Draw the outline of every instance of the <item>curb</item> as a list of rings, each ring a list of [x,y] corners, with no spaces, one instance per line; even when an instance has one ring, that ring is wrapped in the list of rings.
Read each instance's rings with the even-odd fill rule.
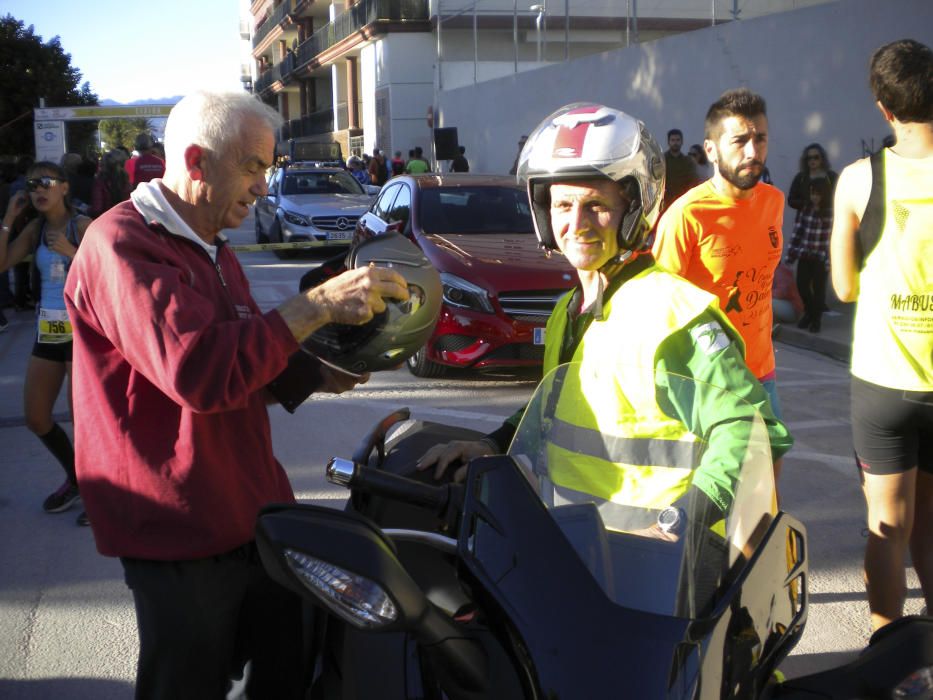
[[[849,343],[833,339],[780,323],[773,330],[772,339],[783,344],[815,352],[829,357],[840,362],[846,363],[850,362],[851,350]]]

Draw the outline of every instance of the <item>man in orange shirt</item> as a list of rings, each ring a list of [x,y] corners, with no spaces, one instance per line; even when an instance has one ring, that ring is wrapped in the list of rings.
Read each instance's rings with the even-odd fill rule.
[[[782,254],[782,225],[784,197],[781,191],[760,181],[764,170],[768,147],[768,123],[764,99],[746,89],[726,91],[708,110],[705,121],[705,150],[715,170],[712,178],[688,191],[671,205],[659,222],[653,252],[658,263],[717,296],[721,307],[745,340],[747,365],[770,394],[774,412],[779,418],[781,413],[775,385],[775,364],[772,340],[772,309],[771,292],[774,273]]]

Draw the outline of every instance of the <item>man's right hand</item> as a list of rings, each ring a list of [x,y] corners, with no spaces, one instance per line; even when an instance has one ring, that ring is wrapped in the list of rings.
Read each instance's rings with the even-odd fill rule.
[[[416,468],[420,471],[435,466],[434,478],[440,480],[451,464],[462,465],[454,472],[453,481],[459,483],[466,477],[467,466],[472,459],[495,454],[493,447],[487,441],[481,440],[474,441],[452,441],[446,444],[436,445],[428,450],[417,463]]]
[[[354,325],[361,325],[386,309],[384,297],[407,301],[409,296],[406,280],[397,272],[387,268],[372,266],[346,271],[305,292],[308,299],[313,303],[325,309],[331,322]]]
[[[347,271],[293,297],[281,305],[278,310],[299,342],[321,327],[330,323],[357,325],[364,324],[386,309],[385,299],[390,298],[407,301],[409,295],[406,280],[397,272],[387,268],[372,266]]]

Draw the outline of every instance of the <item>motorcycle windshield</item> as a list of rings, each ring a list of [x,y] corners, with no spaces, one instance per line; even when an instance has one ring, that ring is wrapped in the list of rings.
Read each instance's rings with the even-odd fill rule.
[[[766,424],[756,407],[735,393],[684,376],[637,368],[603,371],[575,363],[558,366],[542,380],[528,404],[508,452],[605,594],[619,606],[669,616],[694,619],[710,614],[719,594],[740,575],[777,513],[770,445]]]

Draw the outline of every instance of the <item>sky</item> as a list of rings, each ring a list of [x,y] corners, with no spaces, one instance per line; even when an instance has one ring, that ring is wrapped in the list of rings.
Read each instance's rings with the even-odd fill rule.
[[[71,55],[71,65],[81,71],[82,82],[87,81],[101,100],[110,99],[120,103],[184,95],[200,88],[219,90],[241,90],[240,65],[244,60],[239,32],[239,0],[159,0],[152,2],[137,0],[0,0],[0,16],[10,15],[30,26],[45,43],[58,34],[63,50]]]

